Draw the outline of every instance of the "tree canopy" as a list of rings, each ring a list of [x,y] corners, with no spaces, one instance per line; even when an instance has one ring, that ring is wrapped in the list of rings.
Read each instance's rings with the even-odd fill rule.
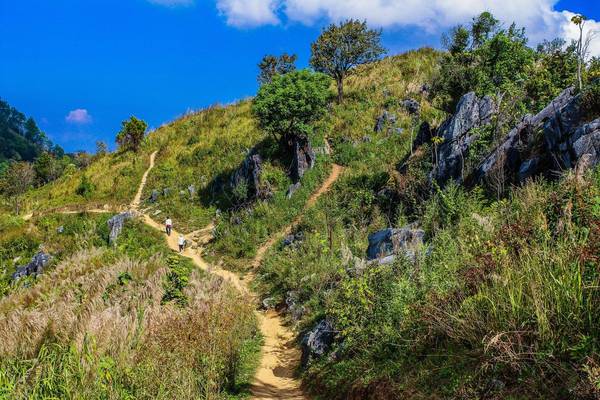
[[[380,44],[381,31],[369,29],[366,22],[351,19],[337,25],[333,24],[326,28],[315,42],[311,46],[311,53],[310,64],[316,71],[324,73],[336,80],[338,91],[338,102],[343,102],[343,80],[351,73],[353,68],[359,65],[375,61],[386,51]]]
[[[290,55],[284,52],[281,56],[268,55],[264,56],[260,63],[258,65],[259,69],[258,82],[263,85],[271,82],[274,76],[288,73],[296,70],[295,63],[297,59],[297,55],[294,54]]]
[[[288,138],[293,135],[312,133],[312,124],[323,115],[330,96],[329,88],[330,80],[326,75],[305,70],[301,70],[275,76],[271,83],[262,86],[253,102],[253,113],[258,119],[260,127],[277,139]]]
[[[130,150],[136,152],[138,151],[144,137],[147,128],[147,124],[145,121],[138,119],[133,115],[130,119],[122,122],[122,128],[116,137],[116,141],[122,149],[126,151]]]

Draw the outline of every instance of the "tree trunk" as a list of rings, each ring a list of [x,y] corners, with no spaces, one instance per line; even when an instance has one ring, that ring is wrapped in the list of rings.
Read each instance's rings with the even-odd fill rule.
[[[343,101],[343,79],[339,78],[341,79],[337,79],[337,84],[338,96],[337,100],[340,105]]]

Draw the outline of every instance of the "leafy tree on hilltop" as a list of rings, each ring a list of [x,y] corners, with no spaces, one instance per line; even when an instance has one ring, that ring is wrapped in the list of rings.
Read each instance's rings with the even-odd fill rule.
[[[353,68],[359,65],[375,61],[386,51],[380,44],[381,31],[369,29],[366,23],[351,19],[338,25],[334,24],[325,29],[317,40],[311,46],[312,53],[310,63],[315,70],[327,74],[336,80],[339,104],[343,101],[343,80],[352,72]]]
[[[284,53],[278,57],[273,55],[265,55],[258,65],[260,72],[258,78],[259,83],[262,85],[270,83],[275,75],[282,75],[296,70],[295,63],[297,59],[297,55],[291,55]]]
[[[116,141],[123,150],[128,151],[130,150],[136,152],[138,151],[144,137],[147,127],[146,121],[137,119],[134,115],[130,119],[122,122],[122,130],[117,134]]]
[[[282,75],[275,76],[270,84],[263,85],[254,100],[252,108],[254,114],[258,119],[260,127],[280,141],[288,139],[295,135],[308,134],[312,133],[312,123],[319,119],[324,113],[330,94],[329,90],[330,80],[326,75],[305,70],[301,70]]]
[[[18,215],[20,211],[21,196],[25,193],[32,187],[36,176],[34,169],[30,163],[21,161],[17,162],[13,161],[3,175],[0,184],[0,189],[7,197],[12,199],[15,209],[15,213]]]

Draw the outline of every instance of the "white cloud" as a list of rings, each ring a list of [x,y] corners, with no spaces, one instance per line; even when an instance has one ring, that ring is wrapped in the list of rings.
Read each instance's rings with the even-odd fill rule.
[[[263,25],[277,25],[280,21],[275,12],[281,4],[278,0],[217,0],[217,7],[219,12],[225,16],[229,25],[240,27],[251,27]]]
[[[65,117],[66,122],[73,124],[87,124],[92,122],[92,117],[88,112],[86,109],[76,109],[71,111],[70,111],[68,115]]]
[[[590,44],[589,51],[589,55],[594,56],[600,56],[600,22],[592,20],[587,20],[584,26],[584,38],[592,34],[594,38]],[[562,14],[566,22],[562,24],[562,34],[561,36],[568,40],[579,40],[579,28],[572,23],[571,24],[571,19],[575,14],[568,11],[563,11]]]
[[[267,24],[276,24],[280,22],[280,16],[285,16],[289,20],[303,23],[308,25],[324,20],[336,22],[348,18],[366,19],[373,26],[388,28],[412,27],[431,33],[440,33],[459,23],[468,23],[472,17],[484,11],[490,11],[498,18],[508,23],[514,22],[527,29],[528,35],[533,45],[545,39],[553,39],[559,36],[568,40],[574,37],[569,15],[574,15],[567,11],[561,12],[554,9],[557,0],[278,0],[216,0],[221,13],[225,15],[229,24],[236,26],[255,26]],[[588,20],[588,26],[593,29],[600,28],[600,23]],[[592,48],[593,54],[600,55],[600,44],[596,43]]]
[[[194,0],[147,0],[151,3],[159,5],[171,7],[182,6],[189,6],[193,4],[194,4]]]

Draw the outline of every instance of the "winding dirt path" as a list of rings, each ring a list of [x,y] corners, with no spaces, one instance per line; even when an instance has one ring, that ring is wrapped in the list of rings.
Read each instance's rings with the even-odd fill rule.
[[[261,332],[264,338],[264,344],[261,350],[261,361],[254,378],[251,387],[252,399],[259,400],[275,399],[298,400],[307,400],[302,391],[300,383],[295,377],[296,369],[300,362],[300,352],[295,343],[293,332],[285,326],[281,317],[276,311],[270,310],[263,313],[255,310],[259,323]],[[208,264],[201,256],[200,252],[206,238],[210,238],[212,225],[184,236],[191,245],[181,254],[191,259],[201,268],[206,271],[217,275],[228,281],[242,293],[256,302],[256,298],[251,292],[247,283],[253,279],[255,269],[259,267],[267,251],[281,238],[290,233],[294,226],[300,222],[303,212],[293,222],[268,240],[264,245],[259,248],[255,257],[251,264],[252,268],[244,281],[235,273]],[[334,164],[330,175],[322,185],[310,198],[303,209],[313,206],[320,196],[327,192],[338,178],[343,170],[341,166]],[[143,176],[135,197],[130,206],[132,210],[138,211],[147,177],[154,164],[156,152],[151,155],[149,167]],[[178,251],[178,241],[179,233],[174,229],[169,237],[167,235],[167,243],[172,250]],[[146,214],[141,215],[146,224],[158,230],[163,231],[164,227]],[[200,243],[193,239],[200,237]]]

